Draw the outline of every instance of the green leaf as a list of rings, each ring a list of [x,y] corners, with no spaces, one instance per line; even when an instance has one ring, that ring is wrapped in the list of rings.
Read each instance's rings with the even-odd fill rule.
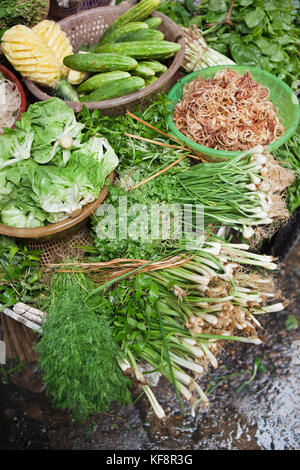
[[[137,322],[137,328],[143,331],[146,331],[147,329],[147,327],[145,323],[141,322]]]
[[[194,4],[194,1],[192,0],[184,0],[184,7],[190,12],[194,12],[196,8]]]
[[[253,28],[259,24],[261,22],[265,15],[263,11],[260,7],[257,7],[256,9],[250,12],[245,15],[245,21],[247,25],[249,28]]]
[[[149,291],[149,295],[148,298],[151,304],[155,303],[159,297],[160,292],[158,284],[157,284],[153,282],[152,281],[151,286]]]
[[[272,61],[280,63],[284,61],[285,57],[284,53],[278,46],[277,48],[275,44],[274,46],[275,46],[273,50],[273,54],[271,56]]]
[[[294,315],[289,315],[285,323],[285,328],[289,331],[295,329],[297,329],[299,325],[299,323],[297,319]]]
[[[19,247],[17,245],[13,245],[10,250],[10,254],[9,263],[11,263],[14,257],[19,250]]]
[[[138,302],[142,296],[143,294],[143,290],[140,286],[139,290],[138,288],[135,295],[135,299],[137,303]]]
[[[227,14],[225,11],[224,13],[216,12],[210,11],[212,12],[208,12],[208,13],[206,16],[206,22],[209,23],[219,22],[222,23],[225,19]]]
[[[204,17],[205,16],[197,15],[193,17],[192,17],[189,22],[189,26],[194,24],[200,29],[202,29],[202,26],[204,22],[205,24]]]
[[[136,320],[132,317],[129,316],[127,319],[128,324],[133,328],[136,328],[138,323],[137,320]]]
[[[18,302],[18,297],[16,293],[12,288],[9,288],[4,291],[4,292],[0,294],[0,303],[5,306],[11,306]]]
[[[230,50],[234,61],[239,64],[247,65],[251,66],[251,65],[255,66],[260,64],[260,60],[261,54],[260,49],[253,43],[245,44],[240,36],[236,35],[232,35],[230,42]]]
[[[222,11],[227,11],[227,5],[225,0],[210,0],[207,7],[209,11],[219,12]]]
[[[265,11],[267,11],[269,13],[278,9],[277,5],[271,0],[270,1],[266,1],[264,4]]]

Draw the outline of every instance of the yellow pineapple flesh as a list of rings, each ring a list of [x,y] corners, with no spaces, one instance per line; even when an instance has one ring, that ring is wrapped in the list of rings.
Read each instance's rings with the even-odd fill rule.
[[[61,75],[61,67],[53,51],[42,41],[40,36],[24,25],[15,25],[3,34],[1,46],[4,53],[7,59],[11,64],[22,76],[39,84],[51,87],[55,87]]]
[[[53,52],[57,60],[60,65],[62,72],[62,76],[67,76],[70,69],[65,66],[63,62],[64,57],[73,54],[73,48],[69,39],[66,34],[61,28],[59,24],[54,21],[50,20],[44,20],[32,28],[33,32],[39,35]]]

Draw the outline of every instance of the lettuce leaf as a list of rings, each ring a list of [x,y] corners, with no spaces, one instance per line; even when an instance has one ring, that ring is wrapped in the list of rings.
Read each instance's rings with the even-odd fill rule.
[[[35,103],[29,106],[27,112],[22,114],[14,129],[5,129],[4,135],[0,136],[0,219],[2,223],[15,227],[37,227],[49,223],[57,222],[69,216],[97,198],[109,174],[115,169],[119,162],[118,158],[106,138],[92,137],[86,140],[82,132],[84,124],[78,123],[73,110],[58,98],[53,98],[47,101]],[[61,148],[60,139],[63,135],[71,136],[73,144],[70,148]]]
[[[20,193],[16,193],[14,199],[10,199],[10,200],[1,211],[1,222],[6,225],[14,227],[23,228],[33,228],[38,227],[43,225],[47,218],[47,213],[40,208],[36,206],[30,198],[28,194]]]
[[[49,222],[56,222],[62,220],[89,203],[93,201],[98,197],[107,177],[118,164],[118,159],[113,150],[108,143],[103,144],[104,139],[94,137],[88,142],[83,144],[80,149],[73,152],[68,163],[65,168],[60,168],[54,165],[44,166],[37,166],[33,174],[32,186],[33,194],[33,198],[40,207],[49,214],[48,219]]]
[[[79,140],[81,131],[84,126],[76,121],[74,111],[66,105],[63,101],[58,98],[51,98],[50,100],[35,103],[29,106],[27,113],[31,120],[32,127],[35,133],[35,136],[32,147],[32,156],[36,162],[43,164],[50,162],[58,152],[63,159],[63,150],[59,142],[60,138],[64,135],[69,135]],[[75,145],[80,142],[75,141]],[[64,158],[65,162],[68,159]]]

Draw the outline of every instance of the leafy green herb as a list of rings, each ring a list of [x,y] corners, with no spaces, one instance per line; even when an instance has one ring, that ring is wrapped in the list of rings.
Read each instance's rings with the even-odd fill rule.
[[[297,319],[294,315],[289,315],[285,323],[285,328],[289,331],[295,329],[297,329],[299,325],[299,323]]]
[[[36,250],[29,250],[26,244],[21,242],[17,242],[12,238],[1,236],[0,239],[0,305],[9,307],[20,301],[31,304],[34,303],[36,307],[42,302],[44,293],[46,292],[46,288],[43,282],[42,274],[40,266],[40,252]]]
[[[51,296],[40,342],[35,346],[40,355],[39,363],[44,373],[44,380],[46,387],[46,393],[52,398],[58,408],[69,409],[75,419],[83,420],[92,413],[105,412],[112,401],[118,401],[121,405],[130,401],[130,394],[128,389],[129,381],[122,373],[117,363],[120,352],[113,338],[110,324],[108,318],[103,313],[102,303],[104,299],[98,303],[87,301],[87,293],[90,288],[89,282],[83,275],[59,274],[53,277],[51,285]]]
[[[245,45],[243,40],[241,36],[237,34],[232,34],[229,45],[232,58],[233,58],[236,63],[251,66],[255,66],[259,65],[260,57],[261,54],[259,48],[253,43],[249,43]]]
[[[98,212],[91,218],[93,228],[95,232],[95,245],[98,249],[98,254],[102,260],[111,259],[121,257],[140,259],[152,259],[167,254],[169,248],[174,249],[170,243],[170,238],[162,239],[164,221],[161,219],[159,227],[159,236],[151,238],[150,227],[151,217],[160,217],[159,207],[163,210],[163,204],[168,205],[174,203],[174,189],[176,185],[176,173],[182,170],[182,165],[178,165],[178,169],[172,169],[165,174],[157,177],[133,191],[127,191],[117,186],[110,188],[110,193],[106,202],[112,204],[115,209],[116,217],[116,238],[112,241],[108,233],[106,239],[106,229],[102,222],[107,215],[104,211],[103,218]],[[120,182],[129,181],[131,187],[135,183],[146,178],[145,173],[141,172],[137,167],[128,172],[120,173]],[[141,230],[137,232],[139,236],[136,239],[132,234],[135,228],[139,225]],[[123,214],[125,203],[128,213],[127,217]],[[174,231],[174,227],[170,226],[170,232],[171,238]],[[177,195],[184,195],[184,191],[179,189]],[[127,197],[126,201],[121,198]],[[135,207],[136,211],[130,209]]]
[[[196,15],[190,20],[190,24],[196,24],[203,32],[208,45],[212,48],[234,60],[237,64],[253,65],[260,67],[284,80],[291,86],[297,78],[300,65],[300,58],[298,50],[300,37],[299,28],[299,3],[289,0],[285,2],[278,0],[269,0],[265,2],[261,0],[235,0],[230,19],[231,23],[224,23],[230,4],[230,0],[202,0]]]
[[[187,26],[189,22],[190,18],[190,14],[195,10],[194,2],[191,0],[185,0],[182,2],[170,0],[165,0],[160,3],[156,10],[166,15],[171,18],[175,22],[183,26]]]
[[[127,137],[124,133],[129,133],[135,135],[139,135],[146,138],[160,141],[166,143],[174,143],[165,138],[161,139],[158,133],[126,114],[114,117],[104,116],[98,109],[91,112],[84,106],[82,111],[77,114],[77,120],[85,125],[83,132],[84,136],[83,140],[88,140],[90,137],[100,135],[106,137],[118,156],[119,160],[118,171],[121,172],[125,169],[138,165],[140,169],[147,170],[147,176],[149,176],[149,164],[151,172],[152,163],[158,160],[158,164],[170,163],[178,157],[176,151],[174,154],[168,149]],[[135,114],[156,128],[165,132],[168,132],[167,122],[169,114],[169,104],[166,93],[160,93],[153,101],[143,112],[139,109],[136,110]]]
[[[101,260],[105,260],[120,257],[151,259],[158,257],[167,252],[170,240],[148,239],[141,237],[135,240],[127,234],[119,236],[125,225],[129,227],[138,215],[142,224],[143,213],[135,213],[126,220],[123,216],[123,208],[120,202],[122,197],[127,196],[126,207],[130,208],[136,204],[140,204],[149,209],[154,204],[174,204],[174,190],[176,183],[176,175],[184,168],[190,167],[188,159],[183,160],[165,173],[148,182],[133,191],[129,191],[130,188],[154,174],[183,155],[183,151],[160,146],[147,142],[127,137],[125,132],[157,141],[167,144],[172,142],[169,139],[161,136],[155,131],[127,115],[114,118],[104,116],[97,110],[90,112],[85,108],[77,115],[77,119],[85,125],[83,132],[86,138],[100,134],[108,139],[119,159],[119,164],[115,171],[116,175],[115,181],[105,202],[114,205],[117,223],[116,236],[112,243],[110,238],[105,236],[105,227],[101,227],[101,222],[106,215],[101,216],[96,212],[91,219],[93,229],[95,233],[95,243]],[[143,111],[137,110],[136,115],[160,130],[167,132],[168,102],[165,94],[161,94]],[[183,195],[185,191],[176,190],[177,196]],[[97,228],[102,231],[97,236]],[[146,229],[149,222],[144,221]],[[150,215],[150,209],[146,214]]]
[[[33,26],[38,23],[46,12],[47,3],[43,0],[1,0],[0,9],[0,29],[7,27],[11,27],[17,24],[22,24],[28,26]]]

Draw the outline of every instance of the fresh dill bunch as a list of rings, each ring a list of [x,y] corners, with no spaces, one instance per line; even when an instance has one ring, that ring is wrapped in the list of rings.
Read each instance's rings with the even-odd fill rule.
[[[58,273],[54,275],[52,279],[48,309],[40,340],[35,349],[40,354],[39,364],[43,372],[43,378],[46,388],[46,394],[51,397],[56,407],[62,409],[68,409],[75,420],[82,421],[93,413],[105,412],[113,401],[123,404],[130,402],[131,396],[128,386],[130,382],[123,374],[116,361],[121,353],[113,338],[112,330],[107,316],[102,313],[101,305],[93,296],[93,301],[88,301],[88,291],[92,285],[83,274]]]

